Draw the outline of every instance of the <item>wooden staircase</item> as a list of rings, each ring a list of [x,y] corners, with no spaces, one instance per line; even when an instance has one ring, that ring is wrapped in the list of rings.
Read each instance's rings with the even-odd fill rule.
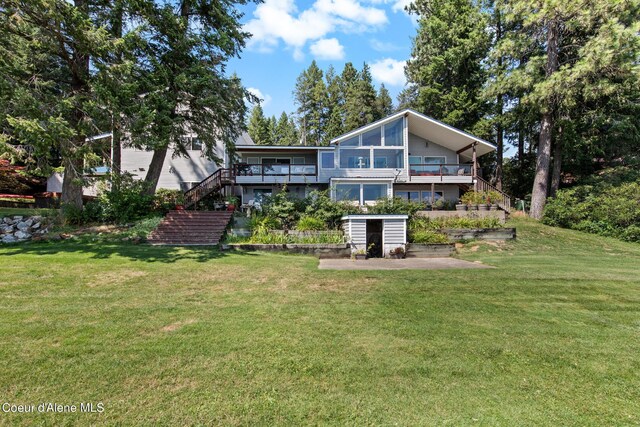
[[[464,191],[468,191],[473,189],[476,191],[495,191],[501,195],[501,200],[497,201],[498,206],[503,210],[507,212],[511,212],[511,197],[507,194],[493,186],[488,182],[482,178],[475,176],[475,182],[472,187],[466,184],[459,184],[459,187]]]
[[[209,176],[189,190],[184,193],[184,205],[187,209],[194,206],[202,199],[212,193],[221,191],[228,185],[232,185],[235,181],[233,171],[232,169],[221,168]]]
[[[170,211],[156,229],[151,234],[148,240],[151,245],[174,245],[179,246],[202,245],[218,245],[232,217],[233,212],[225,211],[195,211],[178,210],[174,211]]]

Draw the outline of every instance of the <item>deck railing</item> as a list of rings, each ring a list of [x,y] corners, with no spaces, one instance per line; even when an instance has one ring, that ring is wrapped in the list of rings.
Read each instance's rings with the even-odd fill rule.
[[[469,164],[410,164],[409,167],[411,176],[441,176],[439,177],[448,176],[472,176],[473,169],[473,165]]]
[[[317,167],[313,164],[272,164],[268,165],[258,164],[237,164],[234,168],[236,176],[254,176],[261,177],[263,181],[265,177],[276,176],[285,176],[289,177],[296,176],[316,176],[317,172]]]
[[[500,194],[502,200],[498,200],[497,203],[504,211],[510,212],[511,208],[511,199],[509,195],[499,190],[483,179],[479,177],[476,177],[475,190],[481,192],[494,191]]]
[[[216,191],[219,191],[226,185],[233,182],[233,171],[230,169],[221,168],[184,193],[184,204],[186,208],[193,206],[204,197]]]

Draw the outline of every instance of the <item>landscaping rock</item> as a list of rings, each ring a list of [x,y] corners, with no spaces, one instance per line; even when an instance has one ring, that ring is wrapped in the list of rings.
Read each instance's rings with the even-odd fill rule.
[[[25,217],[20,215],[15,215],[17,216],[0,218],[0,243],[10,243],[21,242],[32,239],[35,233],[42,237],[48,230],[44,219],[40,216]]]
[[[15,237],[13,235],[9,234],[2,237],[2,243],[12,243],[17,241]]]

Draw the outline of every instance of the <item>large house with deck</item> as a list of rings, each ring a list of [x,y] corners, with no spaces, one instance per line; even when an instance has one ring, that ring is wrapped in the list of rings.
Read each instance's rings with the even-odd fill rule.
[[[187,204],[192,204],[205,195],[232,186],[231,192],[241,198],[242,204],[249,205],[260,202],[264,196],[280,191],[286,183],[288,192],[303,197],[313,189],[330,189],[332,198],[367,205],[382,197],[400,197],[405,199],[432,203],[441,198],[456,202],[462,192],[472,189],[487,189],[488,185],[478,174],[478,157],[496,150],[494,145],[479,138],[414,111],[407,109],[338,137],[327,146],[264,146],[238,143],[235,159],[187,193]]]

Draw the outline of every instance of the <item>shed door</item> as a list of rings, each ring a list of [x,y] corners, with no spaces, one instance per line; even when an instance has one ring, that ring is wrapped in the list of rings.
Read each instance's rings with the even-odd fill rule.
[[[375,258],[379,258],[383,256],[383,220],[366,220],[366,238],[367,252],[369,257]]]

